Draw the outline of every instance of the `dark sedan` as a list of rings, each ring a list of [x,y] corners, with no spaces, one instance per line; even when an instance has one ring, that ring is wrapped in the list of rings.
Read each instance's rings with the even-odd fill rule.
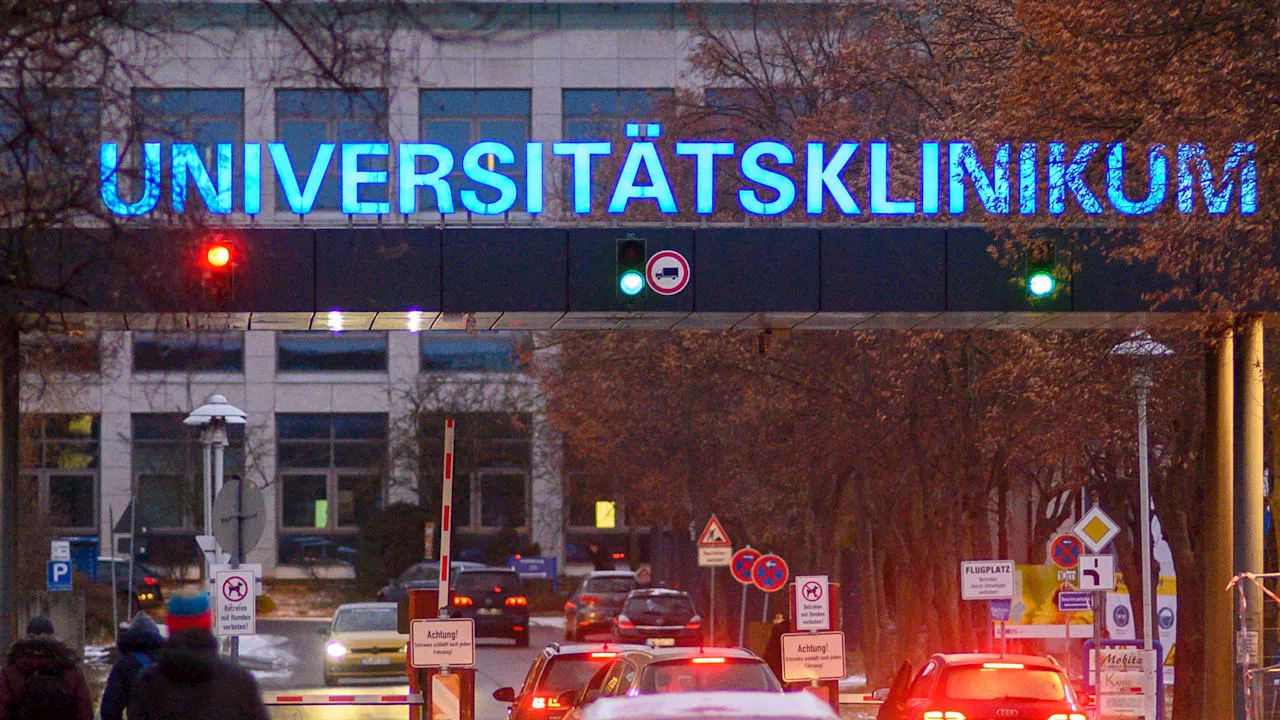
[[[621,643],[650,643],[656,646],[698,646],[703,642],[702,620],[696,611],[689,595],[682,591],[667,589],[635,590],[627,596],[620,613],[614,620],[614,640]]]
[[[451,583],[451,597],[450,604],[446,611],[449,617],[474,619],[476,637],[497,637],[514,639],[518,647],[527,647],[529,643],[529,612],[528,601],[518,574],[513,570],[501,568],[481,567],[462,570],[455,575]]]
[[[581,642],[592,632],[611,632],[613,620],[620,611],[627,596],[637,585],[636,575],[628,571],[596,571],[586,576],[575,594],[567,600],[564,610],[565,617],[564,638],[566,642]]]
[[[439,587],[440,565],[439,561],[422,561],[405,570],[398,578],[391,579],[377,594],[377,601],[398,603],[408,599],[408,590],[413,589],[435,590]],[[462,570],[480,568],[485,566],[479,563],[461,561],[449,563],[454,576]]]
[[[135,608],[152,609],[163,605],[164,597],[161,587],[158,572],[148,566],[135,561],[132,573],[132,590]],[[97,583],[110,588],[113,582],[112,573],[115,572],[115,585],[118,594],[127,600],[130,583],[130,570],[128,558],[98,557]]]

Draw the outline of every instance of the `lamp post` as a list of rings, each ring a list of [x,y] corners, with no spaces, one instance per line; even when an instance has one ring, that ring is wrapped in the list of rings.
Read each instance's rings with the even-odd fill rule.
[[[1153,649],[1153,601],[1151,571],[1151,558],[1152,554],[1150,494],[1148,462],[1149,453],[1147,412],[1149,391],[1153,383],[1145,363],[1134,370],[1131,383],[1137,394],[1138,424],[1138,447],[1141,518],[1141,553],[1143,620],[1143,649],[1149,651]],[[1110,355],[1139,357],[1145,360],[1157,357],[1166,357],[1174,354],[1172,349],[1152,339],[1146,331],[1140,329],[1134,331],[1127,339],[1114,346],[1110,351]]]
[[[212,510],[214,497],[223,485],[224,467],[224,449],[228,446],[227,425],[242,425],[247,422],[245,412],[229,404],[224,396],[215,394],[210,396],[207,403],[196,408],[184,419],[184,424],[201,427],[200,441],[203,447],[203,530],[206,537],[213,534]],[[211,562],[210,555],[206,554],[206,581],[210,580]],[[234,558],[238,565],[240,558]]]

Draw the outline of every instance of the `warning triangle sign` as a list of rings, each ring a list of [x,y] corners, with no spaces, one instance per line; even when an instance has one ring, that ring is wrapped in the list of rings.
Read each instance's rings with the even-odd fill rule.
[[[723,527],[714,514],[713,514],[701,534],[697,543],[699,547],[731,547],[732,545]]]

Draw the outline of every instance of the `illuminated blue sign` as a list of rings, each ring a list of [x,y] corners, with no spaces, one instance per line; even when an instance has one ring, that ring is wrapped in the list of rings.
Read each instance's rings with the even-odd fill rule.
[[[127,198],[121,195],[119,146],[111,142],[100,147],[101,198],[108,209],[119,216],[138,217],[154,212],[162,200],[162,159],[169,157],[169,201],[174,212],[185,212],[191,184],[211,214],[230,214],[238,193],[244,214],[257,215],[262,207],[264,144],[288,211],[302,216],[312,212],[323,183],[335,182],[328,170],[338,164],[342,212],[351,215],[411,215],[418,212],[419,188],[432,192],[441,214],[464,210],[479,215],[498,215],[513,211],[538,214],[544,211],[547,158],[556,157],[566,166],[573,214],[590,214],[598,198],[610,214],[623,214],[633,206],[647,206],[667,215],[682,211],[666,168],[681,162],[691,171],[692,212],[706,216],[716,212],[717,169],[730,164],[738,169],[733,195],[743,213],[775,217],[798,209],[816,217],[833,209],[842,216],[959,216],[981,212],[991,215],[1062,215],[1070,204],[1086,214],[1150,215],[1171,202],[1179,213],[1190,214],[1201,204],[1208,214],[1253,214],[1257,208],[1255,144],[1235,143],[1221,166],[1214,166],[1203,144],[1152,145],[1142,153],[1143,162],[1128,163],[1124,144],[1037,142],[997,144],[987,162],[971,142],[923,142],[919,147],[918,184],[912,197],[898,196],[891,187],[892,149],[888,142],[808,142],[797,148],[776,140],[763,140],[740,146],[730,141],[676,141],[668,151],[653,141],[662,132],[658,124],[630,124],[626,144],[604,140],[525,143],[523,167],[516,169],[517,151],[503,142],[483,141],[470,146],[459,158],[445,145],[430,143],[321,143],[312,158],[294,158],[283,143],[245,143],[237,187],[232,144],[215,145],[208,163],[194,144],[142,144],[140,189]],[[866,198],[855,197],[845,179],[861,153],[866,159]],[[394,201],[360,201],[361,188],[381,186]],[[603,171],[593,161],[615,157],[622,162],[614,177],[598,177]],[[1101,157],[1105,163],[1104,181],[1086,176],[1092,160]],[[394,157],[396,170],[368,169],[376,161],[384,166]],[[455,188],[458,166],[471,187]],[[1146,181],[1137,186],[1125,180],[1128,172]]]

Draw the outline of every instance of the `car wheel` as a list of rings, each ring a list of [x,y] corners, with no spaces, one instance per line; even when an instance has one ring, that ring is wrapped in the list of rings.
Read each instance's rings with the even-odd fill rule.
[[[530,643],[530,630],[526,627],[525,629],[517,633],[514,638],[517,647],[522,648],[527,648]]]

